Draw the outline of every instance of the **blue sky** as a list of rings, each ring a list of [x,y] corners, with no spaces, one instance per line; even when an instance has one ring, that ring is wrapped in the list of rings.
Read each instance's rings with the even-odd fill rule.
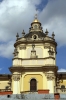
[[[1,3],[3,0],[0,0]]]
[[[19,32],[20,37],[23,29],[24,29],[26,33],[27,33],[31,23],[32,22],[34,18],[35,10],[37,7],[38,11],[38,18],[42,24],[44,32],[46,28],[48,29],[49,33],[50,36],[53,31],[55,32],[55,38],[58,44],[57,51],[56,61],[56,65],[59,67],[60,71],[66,71],[66,32],[65,34],[66,30],[66,21],[65,23],[66,19],[66,10],[65,3],[66,5],[66,0],[17,0],[11,1],[13,0],[6,0],[8,1],[4,0],[0,0],[0,21],[1,19],[0,24],[0,74],[9,73],[11,72],[7,69],[11,66],[12,66],[12,60],[13,56],[12,54],[14,50],[13,44],[14,44],[16,39],[15,37],[17,32]]]

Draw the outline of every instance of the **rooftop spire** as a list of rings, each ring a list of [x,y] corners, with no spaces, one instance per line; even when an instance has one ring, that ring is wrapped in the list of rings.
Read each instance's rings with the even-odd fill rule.
[[[32,22],[39,22],[37,16],[37,8],[36,10],[34,18],[34,21]]]
[[[37,19],[37,8],[36,11],[34,18]]]
[[[41,24],[38,19],[37,16],[37,9],[35,10],[36,12],[35,13],[34,20],[31,24],[31,26],[29,32],[38,31],[44,32],[42,30]]]

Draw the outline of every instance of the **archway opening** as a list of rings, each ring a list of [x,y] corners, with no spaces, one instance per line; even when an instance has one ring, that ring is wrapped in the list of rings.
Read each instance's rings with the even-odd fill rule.
[[[37,83],[36,79],[31,79],[30,84],[30,91],[37,91]]]

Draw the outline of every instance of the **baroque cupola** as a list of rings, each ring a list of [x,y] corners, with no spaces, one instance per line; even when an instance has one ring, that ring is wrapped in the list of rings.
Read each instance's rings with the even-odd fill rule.
[[[37,18],[37,14],[36,14],[33,22],[31,23],[30,32],[38,31],[41,32],[43,31],[41,25],[41,24]]]
[[[35,40],[37,40],[45,37],[46,35],[43,31],[41,22],[38,20],[37,15],[36,13],[33,21],[32,20],[31,27],[29,29],[29,33],[24,36],[26,38],[30,39],[31,38]]]
[[[44,90],[42,89],[47,89],[51,92],[49,93],[54,93],[54,87],[56,87],[56,79],[58,67],[56,65],[56,50],[57,44],[54,38],[54,33],[53,31],[51,38],[48,33],[49,33],[47,29],[46,29],[45,33],[42,29],[42,25],[38,19],[36,14],[33,22],[32,22],[28,33],[26,34],[24,30],[23,29],[22,35],[20,38],[18,32],[16,36],[17,37],[16,42],[14,45],[15,49],[14,50],[14,56],[12,60],[13,60],[13,64],[12,67],[9,68],[12,73],[12,78],[13,90],[13,94],[17,94],[17,93],[19,94],[24,91],[35,91],[40,89]],[[36,79],[36,84],[34,84],[36,87],[33,88],[33,85],[34,81],[35,83],[34,78]],[[30,83],[32,82],[31,80],[33,79],[33,83]],[[38,81],[38,86],[37,84]],[[31,90],[34,89],[36,90]],[[16,88],[17,86],[17,90]]]

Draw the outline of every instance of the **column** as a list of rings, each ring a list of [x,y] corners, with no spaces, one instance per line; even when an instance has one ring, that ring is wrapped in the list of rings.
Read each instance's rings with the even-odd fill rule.
[[[53,73],[46,73],[47,81],[47,89],[49,89],[49,93],[54,93],[54,89],[55,83],[54,85],[55,77]]]
[[[20,75],[13,75],[13,94],[20,94]]]

